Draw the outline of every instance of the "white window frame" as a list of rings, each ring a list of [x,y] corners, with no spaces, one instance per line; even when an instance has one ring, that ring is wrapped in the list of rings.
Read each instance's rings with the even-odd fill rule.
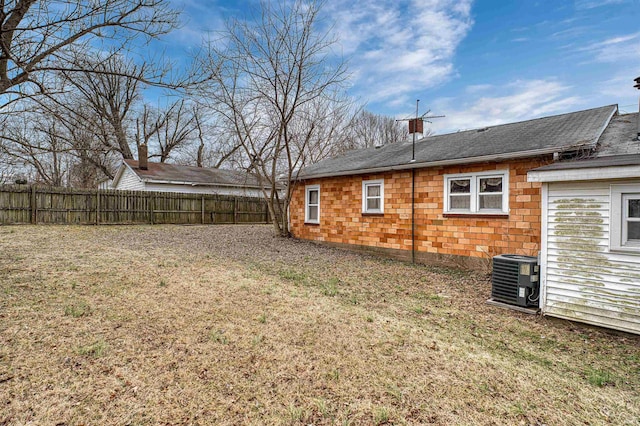
[[[640,241],[635,240],[631,241],[627,241],[627,224],[629,220],[627,217],[628,212],[627,203],[629,199],[640,199],[640,185],[611,185],[610,190],[610,234],[609,245],[611,251],[620,251],[640,254]]]
[[[384,179],[380,179],[378,180],[366,180],[362,182],[362,213],[373,214],[384,214]],[[368,209],[367,204],[367,198],[380,198],[380,209]],[[367,197],[367,188],[371,186],[380,186],[380,193],[379,197]]]
[[[443,178],[444,182],[444,191],[443,210],[445,214],[462,214],[485,215],[505,215],[509,214],[509,170],[492,170],[492,171],[458,174],[445,174]],[[502,178],[502,209],[479,209],[480,202],[479,183],[481,178]],[[449,207],[450,197],[450,180],[470,179],[470,209],[454,209]]]
[[[305,187],[305,223],[319,224],[320,220],[320,201],[321,203],[320,196],[320,185],[309,185]],[[313,220],[309,218],[309,207],[317,205],[310,205],[310,192],[317,191],[318,195],[318,199],[317,208],[318,212],[317,219]]]

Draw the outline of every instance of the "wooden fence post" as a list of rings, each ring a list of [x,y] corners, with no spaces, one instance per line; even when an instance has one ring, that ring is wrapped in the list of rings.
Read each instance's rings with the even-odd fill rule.
[[[154,214],[155,196],[150,194],[149,195],[149,210],[150,224],[153,225],[154,223]]]
[[[238,199],[236,195],[234,198],[234,212],[233,210],[234,215],[234,219],[233,223],[236,224],[237,224],[238,220]]]
[[[33,224],[37,224],[37,204],[36,193],[36,189],[34,185],[31,185],[30,188],[31,193],[30,196],[31,218],[31,223]]]
[[[96,225],[99,225],[100,223],[100,192],[99,188],[96,192]]]
[[[201,197],[201,223],[204,224],[205,224],[205,197],[203,194]]]
[[[69,201],[70,199],[67,195],[68,189],[65,189],[63,195],[63,204],[66,211],[66,219],[65,219],[67,224],[71,224],[71,212],[70,212],[73,199],[71,198],[71,202]]]

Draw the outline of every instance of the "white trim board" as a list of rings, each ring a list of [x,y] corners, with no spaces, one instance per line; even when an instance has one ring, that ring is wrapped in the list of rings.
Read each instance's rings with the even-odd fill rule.
[[[631,166],[599,167],[561,170],[541,171],[528,171],[527,176],[528,182],[558,182],[569,181],[592,180],[618,179],[629,178],[640,178],[640,166],[635,165]]]

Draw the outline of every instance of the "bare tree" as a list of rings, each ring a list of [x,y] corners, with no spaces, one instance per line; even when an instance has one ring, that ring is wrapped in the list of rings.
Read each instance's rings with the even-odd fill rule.
[[[180,99],[162,107],[141,106],[139,101],[141,86],[140,80],[136,76],[143,76],[148,66],[136,64],[119,56],[111,56],[103,60],[85,59],[83,68],[103,71],[96,73],[92,71],[57,72],[59,93],[40,97],[13,105],[25,107],[19,113],[29,115],[40,114],[56,124],[47,129],[49,136],[64,143],[65,153],[73,157],[66,162],[66,183],[83,187],[93,186],[104,177],[112,178],[120,159],[133,159],[135,145],[153,143],[157,157],[164,163],[174,151],[185,147],[195,139],[195,120],[188,102]],[[26,155],[24,150],[32,139],[41,146],[41,140],[31,137],[20,137],[20,143],[13,142],[10,146],[21,149],[14,153],[20,156]],[[21,131],[23,135],[29,131],[41,135],[45,131],[27,128],[44,118],[36,118],[31,125],[27,124]],[[55,145],[49,144],[50,149],[64,146],[60,143]],[[14,117],[20,117],[16,110]]]
[[[83,120],[94,125],[103,135],[112,134],[114,145],[108,148],[118,151],[126,159],[132,159],[133,155],[130,145],[130,138],[127,132],[135,104],[140,96],[141,79],[145,76],[149,67],[145,64],[137,65],[132,60],[116,55],[105,58],[95,58],[85,57],[82,61],[78,61],[81,71],[61,71],[65,84],[74,89],[67,93],[66,99],[57,104],[71,109],[71,115],[82,116]],[[82,104],[82,108],[76,108],[78,103]],[[74,97],[73,101],[68,98]]]
[[[197,129],[196,125],[197,121],[195,114],[197,110],[189,107],[185,100],[181,99],[172,103],[165,109],[159,109],[157,112],[157,130],[154,138],[159,152],[151,157],[159,157],[160,162],[164,163],[168,159],[172,152],[185,146],[194,139],[192,139]]]
[[[311,109],[306,106],[321,98],[329,99],[346,79],[346,68],[341,60],[328,61],[334,41],[327,32],[319,32],[317,26],[321,3],[316,1],[306,2],[299,0],[261,3],[261,14],[250,21],[230,20],[220,39],[209,44],[207,57],[202,64],[204,73],[212,78],[206,91],[211,106],[233,131],[233,137],[244,153],[247,168],[256,174],[263,186],[276,233],[282,236],[289,235],[287,216],[288,205],[293,189],[292,181],[297,170],[305,163],[305,145],[311,139],[296,133],[296,121]]]
[[[363,110],[354,118],[351,129],[353,148],[361,148],[377,146],[406,141],[409,136],[407,122],[399,122],[392,117],[373,113],[369,111]]]
[[[195,107],[199,109],[194,115],[195,119],[197,143],[197,149],[195,153],[195,162],[197,167],[208,167],[219,168],[226,164],[238,165],[243,162],[239,160],[241,149],[241,145],[235,143],[234,133],[232,129],[226,129],[219,123],[212,121],[211,117],[204,117],[203,107]]]
[[[36,113],[27,114],[25,113],[17,119],[13,120],[4,128],[0,142],[0,149],[5,156],[12,158],[12,162],[17,165],[21,165],[23,169],[30,169],[33,173],[32,180],[55,186],[62,186],[66,177],[70,148],[64,138],[60,136],[60,132],[55,128],[59,125],[55,120]]]
[[[14,108],[12,113],[2,115],[4,122],[0,132],[0,142],[6,158],[10,159],[14,169],[25,168],[31,169],[34,180],[56,185],[69,184],[85,187],[92,187],[103,177],[113,178],[115,158],[122,158],[120,152],[113,148],[116,144],[112,128],[102,115],[91,113],[92,109],[78,91],[74,90],[64,95],[41,97],[37,102],[22,102],[19,109]]]
[[[9,0],[0,2],[0,96],[4,95],[4,103],[41,93],[47,93],[50,89],[48,76],[51,71],[65,70],[69,71],[80,70],[77,60],[78,54],[84,55],[88,51],[108,51],[117,52],[129,47],[136,37],[155,37],[168,32],[176,26],[178,13],[171,8],[169,0],[92,0],[88,1],[74,0],[41,1],[35,0]]]
[[[6,184],[14,182],[17,174],[17,169],[15,159],[13,156],[7,155],[3,147],[2,141],[0,141],[0,185]]]
[[[358,147],[354,141],[353,132],[354,122],[360,114],[360,110],[348,97],[337,95],[327,98],[318,98],[304,106],[303,110],[292,124],[294,137],[292,138],[296,150],[302,153],[305,165],[313,164],[327,158],[333,157]]]

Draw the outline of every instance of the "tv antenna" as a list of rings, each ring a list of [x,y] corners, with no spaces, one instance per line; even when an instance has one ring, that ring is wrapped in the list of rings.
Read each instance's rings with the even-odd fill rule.
[[[408,121],[409,127],[409,133],[413,134],[412,151],[412,158],[410,162],[415,162],[415,151],[416,133],[423,133],[424,122],[432,123],[429,119],[438,118],[442,118],[446,115],[434,115],[430,116],[428,115],[431,111],[430,109],[426,112],[420,116],[419,113],[419,104],[420,100],[418,98],[416,101],[416,113],[415,118],[399,119],[396,120],[397,122],[402,121]]]

